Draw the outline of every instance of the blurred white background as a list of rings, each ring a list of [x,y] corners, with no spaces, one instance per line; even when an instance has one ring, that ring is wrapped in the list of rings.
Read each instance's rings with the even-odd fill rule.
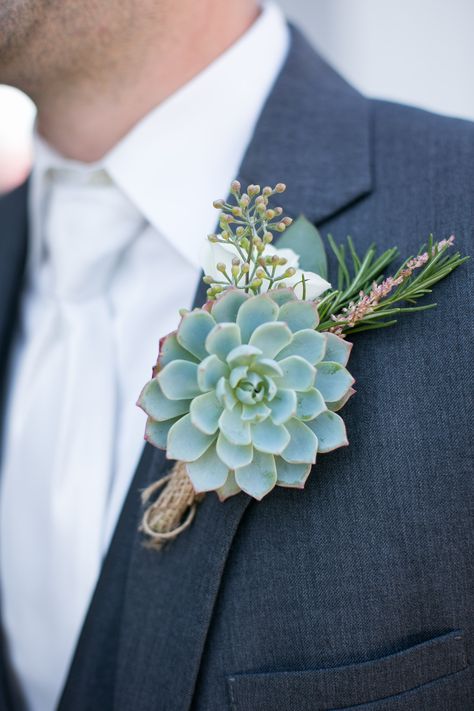
[[[416,105],[438,112],[474,119],[474,45],[472,38],[474,23],[474,0],[362,0],[279,0],[287,15],[302,27],[322,54],[350,81],[364,93]],[[34,107],[24,95],[14,89],[0,86],[0,191],[8,189],[23,180],[29,169],[31,128],[34,117]]]
[[[474,44],[473,40],[474,18],[474,0],[279,0],[288,15],[303,28],[323,55],[352,83],[366,94],[420,106],[429,110],[474,120]]]

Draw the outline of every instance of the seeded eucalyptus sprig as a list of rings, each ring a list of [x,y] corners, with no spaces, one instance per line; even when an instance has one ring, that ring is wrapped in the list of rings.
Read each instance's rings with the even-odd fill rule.
[[[454,236],[436,243],[431,235],[427,246],[424,244],[417,256],[408,258],[393,276],[384,279],[382,275],[398,254],[398,250],[393,247],[377,257],[375,247],[371,246],[362,259],[358,254],[350,237],[347,238],[347,251],[345,245],[336,245],[333,238],[329,235],[328,240],[338,262],[338,289],[330,292],[317,304],[321,320],[317,330],[333,332],[339,336],[394,325],[398,320],[391,318],[395,315],[430,309],[435,307],[436,303],[417,305],[417,300],[430,293],[433,285],[445,277],[469,258],[461,256],[459,252],[451,255],[445,254],[454,242]],[[346,252],[348,251],[351,264],[347,264]]]
[[[219,244],[230,246],[235,252],[230,269],[223,263],[218,263],[216,267],[222,278],[218,279],[212,275],[205,275],[204,280],[210,287],[207,292],[208,298],[213,299],[230,286],[238,287],[248,293],[259,294],[265,281],[266,289],[278,288],[284,280],[293,277],[296,270],[292,267],[281,269],[287,265],[287,259],[276,254],[262,256],[265,249],[273,240],[273,232],[282,233],[292,222],[292,218],[283,216],[283,207],[270,207],[271,198],[284,192],[286,187],[282,182],[273,187],[267,186],[261,189],[259,185],[249,185],[246,192],[241,193],[241,184],[236,180],[231,183],[231,196],[235,202],[217,200],[213,203],[215,208],[221,211],[219,222],[220,233],[208,235],[208,239],[211,244]]]

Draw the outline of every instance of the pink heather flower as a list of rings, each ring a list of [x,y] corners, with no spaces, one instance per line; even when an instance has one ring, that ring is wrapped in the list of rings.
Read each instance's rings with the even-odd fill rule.
[[[373,283],[371,291],[367,295],[361,290],[358,302],[350,302],[348,307],[342,309],[340,314],[331,316],[332,320],[337,323],[342,322],[342,325],[336,325],[330,328],[329,331],[339,336],[344,337],[344,329],[352,328],[365,317],[374,311],[382,299],[386,297],[392,290],[395,287],[407,280],[412,275],[413,271],[420,268],[426,264],[430,258],[454,243],[455,237],[452,235],[447,239],[442,240],[434,245],[430,253],[425,252],[409,260],[405,266],[400,272],[397,277],[388,277],[379,284]]]
[[[410,274],[414,270],[424,265],[428,260],[430,255],[426,252],[408,261],[406,266],[406,270],[410,270]]]
[[[437,243],[433,249],[433,255],[435,252],[436,246],[438,252],[445,248],[445,247],[449,247],[452,246],[455,240],[455,236],[451,235],[448,239],[444,239]]]

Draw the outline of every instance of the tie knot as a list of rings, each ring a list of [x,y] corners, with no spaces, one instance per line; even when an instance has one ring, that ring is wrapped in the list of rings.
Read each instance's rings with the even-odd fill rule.
[[[92,298],[106,291],[127,248],[137,237],[144,225],[144,219],[140,213],[103,170],[83,171],[62,169],[49,171],[43,228],[45,265],[48,273],[47,282],[54,296],[66,300],[78,301]]]

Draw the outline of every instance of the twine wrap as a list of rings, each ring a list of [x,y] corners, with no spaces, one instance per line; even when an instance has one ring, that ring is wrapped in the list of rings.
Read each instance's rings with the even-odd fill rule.
[[[201,499],[203,495],[197,495],[190,480],[184,462],[176,462],[170,474],[155,482],[145,489],[142,494],[142,504],[147,504],[156,492],[161,491],[157,499],[145,509],[140,528],[148,538],[147,545],[158,550],[167,542],[173,540],[183,531],[189,527],[193,520],[195,515],[197,504]]]

